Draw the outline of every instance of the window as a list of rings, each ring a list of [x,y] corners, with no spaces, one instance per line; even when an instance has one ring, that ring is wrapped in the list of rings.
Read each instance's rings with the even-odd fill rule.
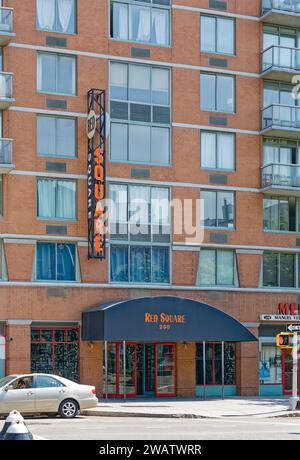
[[[282,352],[280,348],[270,344],[263,343],[261,348],[260,357],[260,363],[259,372],[260,384],[282,384]]]
[[[4,245],[3,240],[0,239],[0,280],[7,280],[6,259],[5,261]]]
[[[77,272],[78,264],[76,259],[77,255],[76,245],[74,244],[61,243],[57,244],[56,243],[38,242],[36,246],[36,279],[39,281],[76,281],[78,277]]]
[[[37,217],[45,219],[62,219],[72,220],[76,219],[76,181],[67,180],[37,179]]]
[[[265,230],[281,231],[300,232],[300,202],[299,198],[285,196],[281,197],[275,196],[265,196],[263,199],[263,225]]]
[[[131,64],[111,63],[110,70],[110,105],[111,127],[110,135],[111,149],[111,160],[122,162],[165,164],[170,164],[170,133],[171,125],[170,102],[170,73],[169,69]]]
[[[209,343],[205,343],[205,385],[222,385],[222,343]],[[224,343],[224,385],[236,385],[236,348],[234,343]],[[203,347],[203,343],[196,343],[196,385],[204,385]]]
[[[274,164],[285,165],[300,164],[300,146],[299,142],[293,140],[289,140],[269,138],[265,138],[263,142],[263,164],[265,165]],[[284,166],[280,166],[281,170],[284,171]]]
[[[209,169],[230,170],[235,170],[235,138],[234,134],[208,132],[202,131],[201,134],[201,167]]]
[[[295,254],[287,253],[264,252],[263,257],[263,271],[262,275],[263,287],[295,287],[300,286],[299,279],[296,283],[296,262],[300,262],[299,256]]]
[[[0,177],[0,217],[3,216],[3,179],[1,174]]]
[[[75,157],[77,145],[76,140],[76,120],[71,118],[47,116],[37,115],[37,151],[38,155],[65,157]]]
[[[235,195],[231,192],[201,191],[201,195],[200,197],[204,202],[204,223],[203,221],[205,227],[213,227],[228,228],[233,229],[235,224],[235,214],[234,210],[235,206]]]
[[[238,286],[235,252],[230,250],[201,249],[200,254],[198,271],[197,284],[201,286]]]
[[[170,44],[170,0],[147,0],[147,4],[142,5],[133,0],[128,2],[112,2],[111,11],[111,36],[119,40],[128,40],[155,44],[161,46],[166,46]]]
[[[29,376],[25,376],[15,380],[10,386],[9,384],[9,389],[14,390],[23,390],[32,389],[33,387],[33,377]]]
[[[51,53],[38,53],[37,58],[37,87],[38,91],[48,93],[55,93],[67,95],[76,95],[76,58],[72,56],[68,56]]]
[[[165,188],[148,187],[140,186],[110,185],[110,197],[114,204],[110,212],[110,281],[115,282],[148,283],[170,283],[170,217],[169,190]]]
[[[37,375],[35,378],[35,387],[38,388],[53,388],[64,387],[65,385],[59,381],[51,377],[41,375]]]
[[[299,30],[290,28],[270,25],[264,25],[263,42],[263,71],[273,66],[284,68],[299,68],[299,46]]]
[[[31,372],[36,373],[54,374],[78,382],[79,376],[79,353],[80,343],[79,328],[31,328]],[[65,386],[57,380],[50,377],[42,376],[38,376],[38,387],[46,387]]]
[[[218,75],[201,73],[200,78],[200,104],[201,110],[206,111],[214,111],[228,113],[234,113],[235,109],[235,78],[231,76]]]
[[[36,9],[37,7],[37,28],[42,30],[62,33],[69,34],[76,32],[76,0],[37,0]]]
[[[201,15],[201,51],[205,52],[216,53],[228,54],[233,55],[235,52],[235,21],[231,19],[220,17],[209,16]]]

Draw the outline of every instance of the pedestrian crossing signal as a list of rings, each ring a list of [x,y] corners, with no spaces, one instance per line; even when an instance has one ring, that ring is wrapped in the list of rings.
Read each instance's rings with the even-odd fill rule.
[[[293,347],[293,333],[287,333],[283,332],[276,335],[276,345],[281,348],[284,349],[292,349]]]

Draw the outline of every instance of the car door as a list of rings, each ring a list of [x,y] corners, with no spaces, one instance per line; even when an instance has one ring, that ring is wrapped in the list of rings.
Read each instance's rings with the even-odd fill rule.
[[[16,379],[4,389],[2,394],[1,401],[1,405],[5,412],[9,412],[13,410],[17,410],[22,413],[27,412],[35,412],[35,391],[33,387],[33,376],[25,376]]]
[[[63,383],[51,376],[45,375],[35,375],[35,387],[36,395],[35,393],[36,409],[37,412],[57,412],[59,406],[61,401],[67,397],[68,389]]]

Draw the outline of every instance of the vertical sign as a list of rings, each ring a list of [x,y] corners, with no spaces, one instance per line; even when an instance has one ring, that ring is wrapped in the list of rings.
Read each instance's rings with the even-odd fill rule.
[[[106,242],[104,217],[105,209],[103,204],[106,194],[106,121],[105,90],[91,89],[88,93],[87,109],[88,113],[87,126],[88,148],[88,258],[104,260],[106,256]]]

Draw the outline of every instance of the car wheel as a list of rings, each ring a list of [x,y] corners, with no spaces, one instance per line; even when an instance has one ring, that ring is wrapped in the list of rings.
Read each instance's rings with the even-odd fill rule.
[[[74,418],[78,414],[79,408],[77,402],[73,400],[70,399],[66,399],[68,400],[63,401],[60,406],[59,409],[59,415],[63,418]]]

